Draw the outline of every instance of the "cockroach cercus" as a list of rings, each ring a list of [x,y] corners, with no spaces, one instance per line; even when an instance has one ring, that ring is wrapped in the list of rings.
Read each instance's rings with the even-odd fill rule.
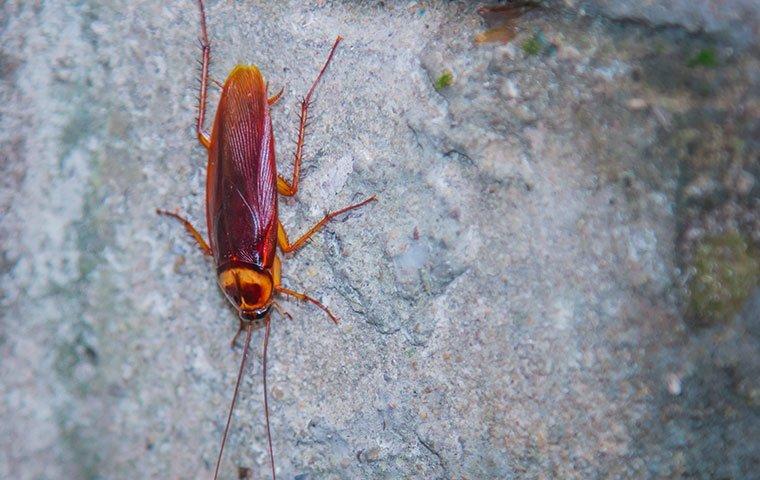
[[[290,241],[278,217],[278,195],[293,196],[297,193],[308,112],[313,92],[328,66],[342,37],[337,37],[325,63],[302,101],[291,182],[277,173],[270,107],[280,98],[282,91],[269,98],[267,94],[267,85],[259,69],[253,65],[236,65],[224,83],[210,135],[204,132],[210,53],[203,0],[199,0],[201,33],[200,40],[202,51],[199,101],[196,130],[199,141],[208,150],[206,196],[206,218],[209,243],[190,222],[176,213],[162,210],[157,213],[178,219],[197,243],[204,254],[213,257],[221,290],[239,313],[240,327],[233,342],[241,332],[246,331],[241,362],[217,459],[213,479],[217,478],[254,327],[265,327],[262,363],[266,427],[272,478],[276,478],[269,421],[266,375],[267,352],[272,309],[282,312],[274,297],[279,294],[310,302],[321,309],[337,324],[339,320],[326,306],[308,295],[285,287],[281,282],[281,261],[276,252],[276,246],[283,253],[295,252],[306,244],[310,237],[336,216],[375,201],[374,195],[358,203],[327,214],[296,241]]]

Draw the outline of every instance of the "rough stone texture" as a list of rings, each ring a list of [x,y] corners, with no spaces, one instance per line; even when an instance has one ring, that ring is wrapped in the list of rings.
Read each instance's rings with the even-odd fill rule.
[[[258,62],[273,88],[285,87],[286,96],[274,109],[281,170],[288,172],[298,98],[306,91],[337,32],[347,37],[317,93],[299,199],[281,201],[281,218],[292,233],[302,231],[324,212],[376,191],[381,201],[334,223],[284,265],[285,283],[321,297],[343,320],[337,328],[310,306],[284,302],[294,321],[275,318],[270,349],[271,418],[278,475],[287,479],[427,478],[750,478],[758,472],[760,428],[760,290],[755,289],[738,313],[700,328],[686,319],[690,257],[705,236],[733,230],[758,252],[758,52],[671,28],[659,30],[551,9],[535,10],[519,20],[517,37],[508,45],[474,45],[471,37],[484,28],[475,5],[452,3],[217,2],[208,4],[213,76],[220,80],[236,62]],[[209,478],[241,351],[228,348],[238,322],[215,285],[214,271],[179,225],[155,215],[155,207],[177,208],[203,228],[204,153],[194,140],[198,12],[190,2],[8,2],[0,6],[1,288],[0,478]],[[244,380],[222,476],[237,479],[240,467],[264,476],[267,463],[260,371],[260,333],[252,365]],[[716,53],[717,67],[687,66],[705,48]],[[539,31],[544,42],[539,55],[527,55],[520,46]],[[433,82],[448,69],[454,84],[436,93]],[[692,30],[690,16],[665,20]]]
[[[758,47],[758,37],[760,33],[760,3],[755,0],[671,0],[667,1],[651,0],[630,1],[626,0],[554,0],[573,8],[585,9],[589,12],[604,14],[610,18],[645,23],[658,27],[677,26],[692,32],[698,32],[727,37],[741,44],[752,44]]]

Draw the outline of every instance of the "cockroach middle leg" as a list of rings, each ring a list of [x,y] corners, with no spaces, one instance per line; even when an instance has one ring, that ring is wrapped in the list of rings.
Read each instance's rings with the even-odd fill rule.
[[[186,230],[194,239],[204,254],[210,256],[213,254],[208,244],[192,223],[183,217],[176,213],[160,209],[156,209],[156,213],[160,215],[172,217],[182,223]]]
[[[200,44],[202,51],[200,86],[198,111],[198,115],[196,121],[196,131],[199,142],[208,149],[210,145],[210,138],[203,128],[206,110],[207,89],[209,78],[210,44],[207,32],[205,10],[203,0],[197,0],[200,8],[201,28]]]
[[[376,200],[376,195],[372,196],[360,202],[336,211],[327,213],[324,217],[293,243],[289,242],[287,234],[281,222],[278,219],[278,235],[277,233],[278,244],[281,250],[286,253],[293,252],[303,247],[308,240],[316,233],[328,222],[339,215],[363,206],[371,202]]]
[[[335,41],[325,62],[317,77],[311,86],[301,103],[301,109],[299,121],[299,126],[293,165],[292,181],[289,184],[284,177],[278,174],[277,183],[277,189],[280,194],[286,196],[292,196],[297,193],[299,180],[306,124],[307,126],[308,111],[313,93],[317,85],[327,68],[333,57],[338,45],[343,38],[339,35]]]
[[[245,326],[246,326],[243,320],[239,320],[239,327],[236,333],[233,337],[230,343],[230,349],[234,349],[237,344],[237,341],[241,333],[245,330]]]

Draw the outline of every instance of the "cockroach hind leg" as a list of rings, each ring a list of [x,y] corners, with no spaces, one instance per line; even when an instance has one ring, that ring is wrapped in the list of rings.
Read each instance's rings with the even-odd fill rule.
[[[327,69],[342,38],[338,35],[330,51],[326,60],[307,93],[301,102],[298,131],[296,143],[296,147],[293,160],[293,169],[290,183],[283,177],[278,175],[277,184],[278,193],[285,196],[294,196],[298,191],[301,163],[303,156],[303,151],[304,143],[308,121],[308,111],[311,104],[311,99],[317,85]]]
[[[207,93],[207,89],[209,77],[210,45],[207,32],[205,10],[204,4],[202,0],[198,0],[200,13],[201,31],[200,43],[202,51],[201,62],[201,69],[200,88],[198,98],[198,114],[196,120],[196,134],[199,141],[207,150],[210,146],[210,137],[204,130],[204,123],[206,111]]]

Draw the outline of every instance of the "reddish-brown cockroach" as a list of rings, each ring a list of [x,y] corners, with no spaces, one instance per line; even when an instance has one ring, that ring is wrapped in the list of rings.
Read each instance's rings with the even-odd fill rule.
[[[375,200],[374,195],[361,202],[327,214],[296,241],[291,243],[278,217],[277,195],[293,196],[297,193],[308,110],[313,92],[328,66],[342,37],[337,37],[325,63],[301,103],[300,117],[291,183],[277,174],[270,108],[281,96],[282,91],[271,97],[267,97],[267,85],[259,69],[252,65],[236,65],[224,82],[210,136],[204,130],[210,51],[203,0],[199,0],[202,56],[200,90],[196,130],[199,141],[208,150],[206,198],[206,217],[209,243],[190,222],[176,213],[158,209],[159,214],[173,217],[181,222],[200,247],[203,253],[214,258],[220,288],[239,313],[240,326],[233,342],[244,329],[246,336],[241,361],[214,471],[214,480],[217,477],[242,377],[245,367],[254,326],[265,326],[262,367],[267,440],[273,480],[275,473],[269,419],[266,373],[271,308],[282,311],[273,298],[277,293],[312,303],[321,309],[337,324],[339,319],[319,301],[307,295],[281,286],[281,262],[276,253],[276,245],[284,253],[294,252],[304,246],[308,239],[334,217]]]

